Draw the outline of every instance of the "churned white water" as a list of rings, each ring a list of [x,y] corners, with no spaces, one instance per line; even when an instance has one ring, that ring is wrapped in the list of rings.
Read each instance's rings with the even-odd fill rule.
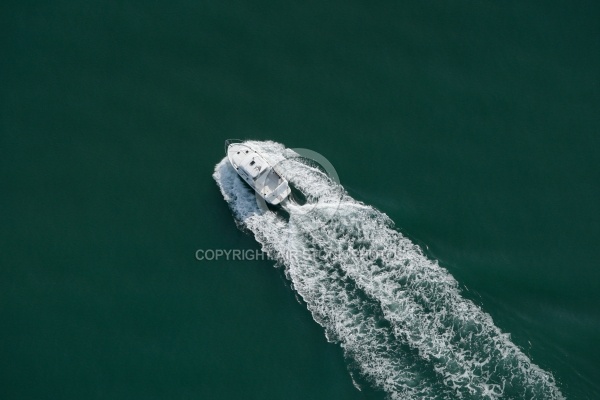
[[[456,280],[436,262],[425,257],[420,248],[394,229],[393,223],[385,214],[348,196],[340,185],[328,178],[321,170],[305,163],[292,151],[275,142],[248,142],[267,157],[307,200],[303,205],[290,201],[283,206],[285,212],[258,207],[254,191],[241,180],[225,158],[216,167],[213,175],[239,226],[252,233],[269,257],[282,267],[293,288],[303,299],[316,322],[323,327],[328,339],[337,343],[343,348],[352,368],[357,370],[375,386],[385,391],[393,399],[498,399],[563,399],[551,373],[535,365],[493,322],[490,316],[471,301],[462,297]]]

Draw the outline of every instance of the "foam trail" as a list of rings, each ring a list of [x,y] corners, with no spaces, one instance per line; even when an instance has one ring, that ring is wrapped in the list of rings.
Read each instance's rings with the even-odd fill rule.
[[[308,200],[305,205],[287,204],[288,219],[274,211],[261,212],[256,203],[254,192],[240,180],[225,158],[216,166],[214,176],[240,227],[252,232],[269,256],[283,267],[294,288],[306,303],[315,320],[324,327],[328,338],[339,343],[355,367],[377,387],[387,392],[392,399],[451,399],[455,398],[558,399],[563,398],[551,374],[537,367],[492,321],[491,317],[470,301],[461,297],[457,283],[448,272],[422,254],[421,250],[393,228],[393,224],[386,215],[353,199],[317,169],[299,162],[293,152],[274,142],[249,142],[273,162],[284,176],[305,194]]]

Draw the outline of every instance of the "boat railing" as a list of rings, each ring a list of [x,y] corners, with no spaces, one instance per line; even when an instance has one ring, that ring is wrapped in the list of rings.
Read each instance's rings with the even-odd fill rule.
[[[224,144],[225,150],[226,155],[227,153],[228,147],[232,144],[240,144],[244,142],[243,140],[237,139],[228,139],[226,140],[225,141],[225,146]]]

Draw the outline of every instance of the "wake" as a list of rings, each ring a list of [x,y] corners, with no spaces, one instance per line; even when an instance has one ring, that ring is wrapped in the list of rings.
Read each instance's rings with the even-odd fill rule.
[[[290,200],[284,206],[286,213],[261,210],[256,203],[255,194],[237,175],[225,157],[216,167],[213,175],[240,228],[250,231],[271,259],[282,267],[294,290],[302,297],[313,317],[325,330],[328,340],[339,343],[353,367],[376,387],[385,391],[391,399],[563,399],[551,374],[539,368],[493,322],[490,316],[472,302],[462,297],[455,279],[434,261],[427,259],[419,248],[393,228],[393,222],[384,214],[353,199],[317,168],[302,162],[295,153],[274,142],[249,142],[278,166],[278,171],[306,196],[307,204],[300,205]]]

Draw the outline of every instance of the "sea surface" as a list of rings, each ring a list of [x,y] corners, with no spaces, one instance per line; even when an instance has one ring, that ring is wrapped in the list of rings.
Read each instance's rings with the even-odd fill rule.
[[[600,98],[600,4],[590,1],[420,2],[192,2],[8,1],[0,7],[0,399],[291,399],[481,398],[600,399]],[[300,206],[251,218],[254,196],[222,161],[225,138],[256,139],[272,150],[307,148],[324,155],[335,167],[341,183],[326,183],[299,164],[291,172],[301,190],[343,200],[333,217],[314,211],[305,216]],[[269,255],[255,259],[197,260],[197,250],[220,250]],[[352,250],[387,249],[403,256],[396,260],[351,258]],[[318,250],[316,258],[292,259],[281,256],[290,250]]]

